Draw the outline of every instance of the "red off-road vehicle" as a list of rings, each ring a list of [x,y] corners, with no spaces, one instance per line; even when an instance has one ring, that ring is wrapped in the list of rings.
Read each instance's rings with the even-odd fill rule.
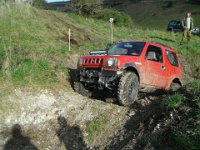
[[[93,52],[86,56],[81,56],[78,61],[78,79],[74,85],[75,91],[83,95],[87,95],[91,91],[98,90],[107,89],[117,94],[118,100],[121,105],[128,106],[132,104],[137,98],[138,93],[139,89],[146,89],[150,88],[170,90],[175,90],[182,85],[181,78],[181,74],[182,68],[179,60],[177,54],[177,52],[169,47],[154,42],[136,41],[125,41],[116,44],[112,46],[106,51]]]

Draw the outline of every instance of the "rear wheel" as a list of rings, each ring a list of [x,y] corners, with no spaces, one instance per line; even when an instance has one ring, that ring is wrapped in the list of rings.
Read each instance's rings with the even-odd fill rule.
[[[91,91],[90,91],[84,86],[82,82],[77,81],[75,82],[74,83],[74,90],[78,93],[84,96],[90,97],[92,95]]]
[[[170,87],[170,91],[174,92],[181,88],[181,87],[180,83],[173,82]]]
[[[118,92],[118,99],[120,104],[125,106],[129,106],[134,103],[137,98],[139,86],[138,78],[136,74],[132,72],[126,72],[121,78],[119,83]]]
[[[168,28],[169,33],[170,32],[173,32],[173,28]]]

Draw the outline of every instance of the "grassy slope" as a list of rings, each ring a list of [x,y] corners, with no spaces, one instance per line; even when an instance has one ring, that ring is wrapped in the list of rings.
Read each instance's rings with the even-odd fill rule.
[[[0,4],[0,74],[0,103],[4,95],[12,91],[12,87],[25,85],[32,86],[62,87],[68,84],[66,80],[67,74],[66,66],[68,66],[71,61],[69,61],[74,55],[87,53],[90,49],[104,49],[105,44],[109,42],[109,35],[110,31],[108,23],[82,17],[72,14],[61,13],[52,11],[40,10],[27,5]],[[188,75],[196,76],[196,78],[199,78],[200,72],[200,38],[194,35],[190,45],[179,46],[179,42],[181,38],[181,34],[177,33],[177,34],[154,30],[129,29],[121,27],[114,27],[114,34],[115,40],[128,39],[147,40],[160,42],[170,46],[178,50],[182,60],[185,64],[184,71],[185,69],[186,79],[188,79]],[[67,41],[67,33],[69,27],[72,31],[72,50],[70,53],[66,47]],[[3,73],[3,67],[9,59],[9,66]],[[88,127],[89,133],[93,128],[93,123]],[[179,142],[180,144],[182,141],[182,136]],[[197,94],[198,102],[199,104],[199,97]],[[6,57],[6,51],[8,54]]]
[[[129,2],[124,10],[133,18],[135,24],[136,24],[143,27],[144,28],[153,29],[166,30],[167,25],[169,21],[170,20],[174,19],[178,20],[182,20],[184,16],[184,13],[189,10],[190,11],[192,12],[192,16],[194,19],[194,25],[198,27],[200,27],[200,16],[199,18],[200,12],[200,5],[188,4],[180,1],[178,2],[173,2],[173,3],[172,7],[166,8],[166,3],[162,2],[140,2],[136,4],[131,3]]]
[[[86,53],[90,50],[99,49],[103,49],[109,41],[110,29],[109,23],[87,18],[81,17],[74,14],[69,14],[53,11],[41,10],[34,8],[29,5],[13,4],[8,4],[2,3],[0,6],[1,7],[0,22],[0,64],[1,68],[0,73],[0,80],[1,84],[0,89],[4,89],[9,86],[25,85],[29,84],[30,85],[50,86],[55,85],[66,85],[66,76],[67,72],[66,68],[71,61],[66,62],[71,58],[71,54],[77,55]],[[182,58],[187,61],[193,70],[187,70],[187,73],[196,73],[199,78],[199,71],[198,69],[200,65],[199,56],[200,52],[199,48],[200,46],[199,37],[194,36],[190,45],[179,46],[179,42],[181,38],[181,34],[173,34],[155,30],[129,29],[121,27],[114,27],[114,34],[115,40],[128,39],[147,40],[160,42],[170,46],[178,50]],[[70,27],[72,31],[72,48],[71,52],[68,51],[67,44],[68,30]]]

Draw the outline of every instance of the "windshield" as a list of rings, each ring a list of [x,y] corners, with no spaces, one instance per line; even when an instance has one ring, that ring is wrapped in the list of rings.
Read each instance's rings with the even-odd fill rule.
[[[170,20],[169,25],[174,26],[178,23],[175,21],[171,21]]]
[[[170,21],[169,24],[169,26],[176,26],[176,25],[180,26],[181,24],[181,22],[179,21]]]
[[[111,47],[108,51],[108,55],[131,55],[138,56],[140,55],[143,48],[145,44],[145,42],[121,42],[123,43],[119,43]]]

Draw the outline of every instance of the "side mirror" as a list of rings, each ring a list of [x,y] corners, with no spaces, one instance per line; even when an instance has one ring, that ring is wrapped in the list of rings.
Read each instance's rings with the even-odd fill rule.
[[[114,45],[110,43],[109,43],[106,45],[106,49],[104,50],[106,50],[106,54],[108,54],[108,50]]]

